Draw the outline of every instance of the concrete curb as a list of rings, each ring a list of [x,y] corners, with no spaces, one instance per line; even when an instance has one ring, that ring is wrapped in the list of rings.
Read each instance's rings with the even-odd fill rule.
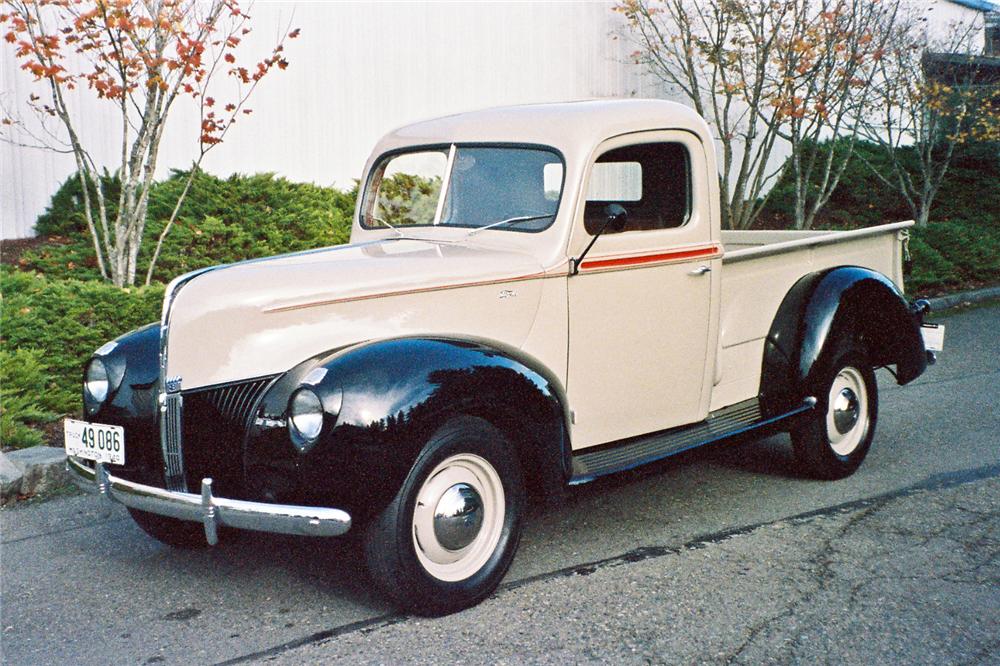
[[[0,489],[0,505],[16,501],[19,495],[31,495],[60,487],[70,481],[70,476],[65,467],[66,455],[64,450],[56,447],[38,446],[0,454],[0,477],[2,481]]]
[[[962,292],[928,299],[933,312],[944,310],[964,304],[976,303],[994,299],[1000,299],[1000,286]]]
[[[5,505],[9,502],[15,501],[22,485],[24,474],[22,469],[11,461],[6,455],[0,452],[0,505]]]

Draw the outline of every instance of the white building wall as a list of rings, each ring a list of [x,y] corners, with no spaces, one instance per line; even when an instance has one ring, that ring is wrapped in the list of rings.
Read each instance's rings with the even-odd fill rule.
[[[969,46],[973,52],[981,52],[984,45],[985,12],[950,0],[910,0],[922,14],[927,30],[928,42],[945,47],[953,43],[957,35],[966,35],[970,37]]]
[[[287,43],[288,70],[270,73],[252,99],[253,115],[240,121],[224,142],[212,151],[202,165],[214,175],[271,171],[293,180],[348,187],[358,177],[373,143],[388,130],[418,119],[494,105],[619,96],[655,96],[656,90],[643,82],[637,67],[627,63],[628,45],[610,36],[621,27],[621,16],[611,11],[612,2],[454,3],[387,3],[259,2],[252,8],[254,31],[241,47],[248,57],[265,55],[288,23],[303,30],[299,39]],[[76,169],[70,156],[0,143],[0,210],[3,238],[27,237],[57,186]],[[114,166],[119,139],[114,111],[86,90],[75,94],[79,126],[99,163]],[[161,148],[159,176],[189,164],[196,154],[197,123],[193,103],[187,101],[174,112]],[[9,46],[0,47],[0,89],[6,106],[21,104],[22,116],[30,115],[22,103],[34,86],[31,77],[20,71]]]
[[[626,39],[613,39],[622,27],[622,16],[610,10],[615,2],[289,2],[258,0],[252,9],[254,31],[241,46],[247,60],[266,55],[286,26],[302,28],[301,38],[287,43],[288,70],[270,73],[250,102],[255,114],[240,121],[225,141],[210,153],[202,167],[216,175],[270,171],[293,180],[348,187],[359,175],[374,141],[392,128],[424,118],[497,105],[603,97],[658,96],[685,102],[649,80],[627,58],[632,48]],[[0,239],[32,236],[34,222],[60,183],[76,169],[70,156],[0,142]],[[114,110],[85,90],[73,94],[78,127],[98,162],[113,168],[120,135]],[[174,112],[162,145],[158,177],[188,165],[196,154],[197,124],[194,104],[187,99]],[[0,103],[32,118],[23,101],[38,84],[18,68],[11,47],[0,43]],[[982,23],[983,13],[948,0],[909,0],[926,18],[930,34],[943,37],[955,24]],[[777,166],[788,153],[781,145],[771,160]]]

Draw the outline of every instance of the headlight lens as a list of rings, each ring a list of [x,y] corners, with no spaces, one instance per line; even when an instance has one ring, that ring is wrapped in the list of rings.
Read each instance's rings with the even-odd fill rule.
[[[299,389],[291,396],[289,404],[289,422],[293,442],[301,449],[314,442],[319,436],[323,426],[324,416],[324,410],[320,399],[314,391],[309,388],[304,387]]]
[[[109,387],[109,377],[107,369],[103,361],[95,357],[87,365],[84,378],[84,398],[85,406],[90,413],[96,412],[108,397]]]

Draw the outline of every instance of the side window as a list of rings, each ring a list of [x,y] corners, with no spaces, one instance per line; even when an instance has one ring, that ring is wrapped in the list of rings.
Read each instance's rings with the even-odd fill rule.
[[[623,206],[628,212],[628,221],[623,232],[675,228],[687,223],[690,206],[690,180],[688,155],[684,145],[677,143],[648,143],[628,146],[611,150],[601,155],[592,167],[584,214],[585,230],[592,235],[599,231],[604,221],[604,210],[608,204],[615,203]]]

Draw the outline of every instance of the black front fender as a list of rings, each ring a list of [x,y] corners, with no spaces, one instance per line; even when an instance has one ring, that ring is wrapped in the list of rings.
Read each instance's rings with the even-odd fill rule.
[[[262,402],[263,419],[249,433],[246,452],[248,482],[257,485],[254,494],[278,501],[291,496],[304,503],[346,507],[353,515],[375,515],[394,497],[425,443],[442,424],[457,415],[473,415],[486,419],[503,431],[516,450],[528,478],[548,489],[562,484],[569,470],[565,401],[559,381],[535,360],[512,348],[483,340],[413,337],[367,343],[305,361],[273,385]],[[286,422],[288,398],[304,381],[316,392],[329,412],[321,436],[316,443],[302,453],[292,445],[286,429],[273,427],[273,423]]]
[[[87,420],[125,427],[126,436],[126,460],[124,466],[115,466],[111,469],[117,476],[143,483],[163,483],[162,451],[160,446],[157,416],[157,396],[158,392],[160,324],[152,323],[118,337],[95,354],[101,358],[108,369],[111,382],[108,399],[94,414],[86,416]]]

